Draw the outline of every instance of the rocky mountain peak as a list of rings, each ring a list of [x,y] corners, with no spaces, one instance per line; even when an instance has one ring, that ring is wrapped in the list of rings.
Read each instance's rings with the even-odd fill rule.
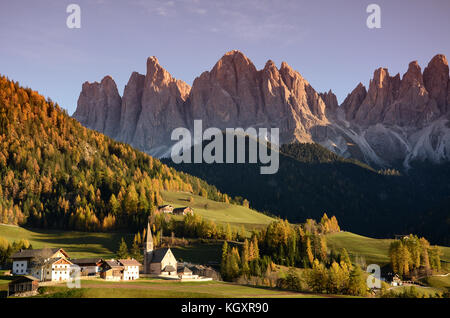
[[[77,104],[77,109],[73,116],[84,125],[88,127],[111,136],[116,134],[120,123],[121,99],[115,82],[111,76],[105,76],[100,83],[96,82],[92,83],[86,82],[82,85],[82,91],[80,94]]]
[[[388,106],[393,103],[397,96],[401,81],[399,73],[393,77],[390,76],[387,68],[379,68],[374,71],[373,79],[370,82],[368,92],[361,105],[356,112],[353,119],[359,124],[365,126],[372,125],[383,121],[384,115]]]
[[[140,116],[142,109],[142,96],[144,88],[145,76],[137,72],[133,72],[126,86],[125,85],[124,93],[122,99],[121,115],[120,126],[120,130],[118,134],[118,140],[132,144],[138,120]]]
[[[84,83],[74,115],[81,123],[156,156],[167,154],[171,144],[170,137],[171,131],[178,126],[192,129],[193,119],[202,119],[204,128],[211,127],[217,128],[262,126],[280,128],[280,142],[285,143],[295,140],[303,142],[317,142],[342,155],[354,157],[381,166],[391,162],[405,160],[406,164],[413,158],[427,158],[436,161],[449,159],[450,147],[450,130],[440,116],[449,111],[450,99],[449,69],[447,59],[442,55],[435,55],[423,72],[416,60],[410,63],[402,78],[399,73],[391,77],[387,68],[376,68],[367,90],[363,83],[358,84],[339,107],[335,94],[331,90],[319,94],[302,75],[284,61],[279,68],[269,59],[262,70],[257,70],[253,62],[240,51],[234,50],[223,55],[212,68],[195,79],[192,88],[184,82],[175,78],[161,66],[157,58],[153,56],[147,59],[147,70],[145,76],[133,71],[121,99],[113,79],[108,75],[99,83]]]
[[[334,114],[337,110],[339,106],[338,101],[336,95],[332,92],[331,88],[328,92],[320,93],[319,95],[325,104],[326,108],[326,113],[330,115]]]
[[[250,75],[254,77],[257,71],[253,63],[241,52],[237,50],[234,50],[227,53],[217,62],[213,68],[210,73],[212,77],[223,84],[229,84],[234,81],[236,81],[238,77]]]
[[[449,67],[447,59],[444,55],[438,54],[432,58],[428,65],[424,70],[423,77],[425,86],[430,95],[436,102],[438,107],[442,113],[447,113],[450,109],[450,88],[449,71]]]
[[[145,87],[154,89],[154,90],[158,91],[165,87],[174,87],[174,90],[185,100],[190,90],[190,86],[183,81],[173,78],[171,74],[160,65],[158,59],[153,56],[147,59],[147,70],[145,83]]]
[[[341,104],[341,108],[342,108],[345,114],[346,119],[350,121],[354,120],[357,112],[362,103],[366,97],[367,93],[366,87],[360,82],[354,90],[349,94],[347,96],[343,103]]]
[[[423,81],[422,72],[420,67],[417,62],[418,61],[412,61],[409,65],[407,72],[403,75],[400,86],[399,91],[399,98],[403,97],[407,94],[410,89],[414,87],[418,89],[422,88],[424,86]],[[422,95],[426,92],[423,90]]]

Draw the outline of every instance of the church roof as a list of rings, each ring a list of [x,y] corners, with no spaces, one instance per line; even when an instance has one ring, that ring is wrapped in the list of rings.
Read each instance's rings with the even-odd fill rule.
[[[152,263],[160,263],[163,259],[167,253],[170,249],[171,248],[161,248],[153,251],[153,256],[151,262]]]
[[[173,267],[175,266],[169,265],[167,265],[163,270],[163,272],[173,272],[177,270]]]

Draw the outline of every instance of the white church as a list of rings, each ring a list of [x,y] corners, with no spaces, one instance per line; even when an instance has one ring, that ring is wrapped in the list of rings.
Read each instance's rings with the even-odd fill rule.
[[[147,228],[147,236],[146,241],[144,244],[144,260],[143,273],[148,274],[155,275],[172,276],[177,277],[177,261],[170,248],[164,248],[154,249],[153,238],[149,221]]]

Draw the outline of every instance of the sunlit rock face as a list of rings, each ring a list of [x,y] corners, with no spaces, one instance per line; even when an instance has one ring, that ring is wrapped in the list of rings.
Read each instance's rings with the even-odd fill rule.
[[[448,161],[450,157],[450,134],[448,121],[450,106],[449,68],[446,56],[436,55],[422,71],[417,62],[411,62],[405,74],[392,76],[386,68],[376,69],[367,90],[360,82],[340,105],[332,91],[319,93],[296,71],[284,61],[279,68],[270,59],[260,71],[242,52],[234,50],[225,54],[210,71],[204,72],[194,80],[192,88],[184,82],[173,77],[160,65],[156,57],[148,58],[146,75],[133,72],[121,98],[113,79],[107,75],[100,83],[84,83],[74,117],[84,125],[157,156],[167,156],[173,143],[170,138],[172,130],[178,127],[193,129],[193,120],[202,119],[204,128],[213,127],[221,128],[276,127],[280,128],[280,142],[316,142],[343,156],[356,158],[376,166],[388,166],[402,164],[407,167],[412,160]]]

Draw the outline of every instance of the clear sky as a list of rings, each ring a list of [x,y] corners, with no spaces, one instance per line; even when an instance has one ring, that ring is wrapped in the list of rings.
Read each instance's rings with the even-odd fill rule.
[[[174,0],[170,1],[150,0],[90,0],[38,0],[0,0],[0,73],[51,98],[72,114],[75,110],[82,83],[86,81],[99,81],[106,75],[111,75],[117,83],[120,95],[133,70],[145,74],[146,57],[156,55],[163,66],[174,76],[191,84],[197,75],[211,68],[224,53],[233,49],[243,51],[260,70],[269,58],[279,65],[285,61],[298,71],[319,91],[333,90],[341,101],[360,82],[367,85],[375,69],[381,66],[389,68],[391,74],[404,73],[410,61],[417,60],[423,69],[435,54],[440,53],[450,56],[450,0],[334,0],[326,1],[280,0],[276,1],[262,0]],[[71,2],[81,6],[81,29],[68,29],[66,8]],[[366,8],[371,2],[381,6],[381,29],[368,29]]]

